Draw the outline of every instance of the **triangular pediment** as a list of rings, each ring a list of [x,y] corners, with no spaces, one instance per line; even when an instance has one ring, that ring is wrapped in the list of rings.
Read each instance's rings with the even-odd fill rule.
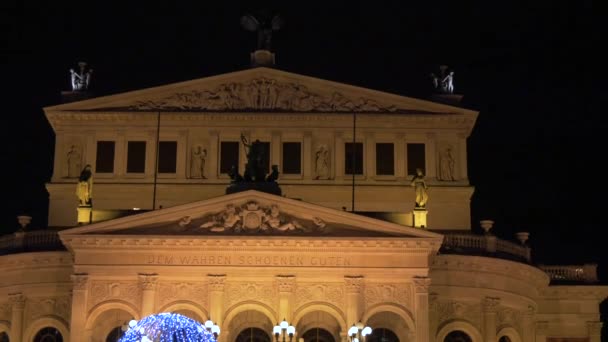
[[[434,239],[441,240],[442,236],[425,230],[396,224],[300,201],[256,191],[250,190],[224,196],[144,213],[70,229],[60,232],[60,236],[89,235],[187,236],[246,236],[275,237],[279,236],[338,237],[401,237]]]
[[[45,112],[155,112],[159,111],[170,112],[290,112],[351,113],[349,112],[444,115],[475,114],[476,112],[461,108],[339,83],[268,68],[254,68],[246,70],[140,90],[59,105],[45,108]]]

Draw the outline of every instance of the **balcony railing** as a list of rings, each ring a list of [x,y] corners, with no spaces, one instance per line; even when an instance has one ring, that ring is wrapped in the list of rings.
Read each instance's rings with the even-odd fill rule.
[[[599,281],[597,273],[597,264],[586,264],[582,265],[539,265],[539,268],[549,275],[551,281],[557,283],[561,282],[565,283],[570,282],[574,282],[595,283]]]
[[[531,261],[530,249],[528,246],[500,239],[493,235],[451,234],[447,233],[444,238],[441,252],[447,254],[457,254],[480,255],[496,257],[527,262]]]
[[[28,252],[45,251],[53,251],[66,250],[60,239],[56,231],[48,230],[39,230],[37,231],[30,231],[26,232],[20,231],[4,236],[0,236],[0,255]]]

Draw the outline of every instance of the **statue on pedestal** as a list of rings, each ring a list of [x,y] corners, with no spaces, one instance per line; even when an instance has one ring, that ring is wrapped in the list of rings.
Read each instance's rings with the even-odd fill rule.
[[[271,44],[272,32],[280,29],[283,25],[283,19],[278,15],[271,16],[269,13],[262,12],[255,16],[250,14],[241,17],[241,23],[242,27],[249,31],[258,32],[257,50],[270,50]]]
[[[424,179],[424,175],[422,170],[419,167],[416,171],[416,175],[412,178],[411,186],[415,187],[415,209],[424,209],[428,200],[428,196],[427,191],[428,187]]]
[[[79,206],[92,206],[92,192],[93,178],[91,169],[91,165],[87,164],[83,169],[80,174],[79,181],[78,181],[76,193],[78,197],[79,201]]]
[[[87,63],[83,62],[79,62],[78,64],[80,68],[80,72],[73,71],[75,70],[70,68],[71,79],[72,91],[83,91],[88,89],[90,83],[92,71],[94,70],[90,69],[85,73],[85,68]]]
[[[454,90],[454,84],[453,86],[454,76],[454,71],[448,71],[449,69],[447,65],[440,65],[440,71],[439,76],[432,72],[430,75],[433,87],[437,92],[445,94],[453,94]]]

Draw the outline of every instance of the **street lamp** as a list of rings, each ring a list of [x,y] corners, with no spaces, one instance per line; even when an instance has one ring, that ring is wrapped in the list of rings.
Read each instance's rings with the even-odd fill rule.
[[[364,342],[367,335],[370,335],[372,332],[372,328],[368,326],[365,326],[360,320],[358,323],[354,324],[351,327],[348,331],[348,335],[350,336],[351,342]]]
[[[281,323],[277,323],[277,324],[273,329],[273,333],[275,337],[275,342],[279,342],[279,336],[282,335],[282,342],[286,342],[286,337],[289,336],[289,342],[291,342],[293,337],[295,333],[295,327],[291,325],[284,319]]]
[[[211,320],[207,320],[204,324],[204,325],[208,332],[211,332],[217,340],[218,335],[220,334],[220,330],[219,326],[212,321]]]

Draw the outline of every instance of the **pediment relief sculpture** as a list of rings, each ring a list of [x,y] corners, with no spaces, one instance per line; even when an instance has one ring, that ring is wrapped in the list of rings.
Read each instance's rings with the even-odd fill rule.
[[[372,99],[361,97],[350,97],[339,92],[335,91],[329,94],[324,94],[311,90],[307,86],[293,82],[283,82],[271,78],[259,77],[246,82],[233,82],[221,84],[212,90],[192,90],[184,92],[179,92],[157,100],[145,100],[137,102],[127,110],[160,110],[183,111],[230,111],[234,110],[253,111],[323,112],[404,112],[393,105],[383,105]]]

